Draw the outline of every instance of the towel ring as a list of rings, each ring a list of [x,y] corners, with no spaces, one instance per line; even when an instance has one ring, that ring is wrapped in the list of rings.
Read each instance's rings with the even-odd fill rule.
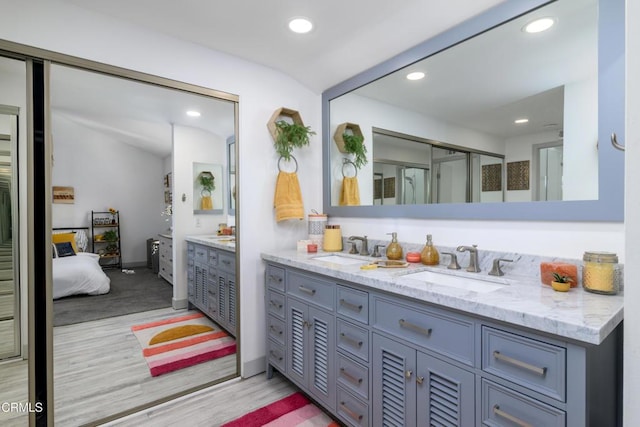
[[[348,176],[345,173],[345,167],[350,165],[353,166],[354,170],[354,174],[353,177],[357,177],[357,174],[358,170],[354,162],[346,158],[343,158],[343,162],[342,171],[343,178]]]
[[[294,159],[293,160],[295,164],[295,170],[292,172],[290,173],[296,173],[298,169],[298,163],[296,159],[293,155],[290,155],[290,159]],[[278,169],[279,171],[283,171],[280,164],[281,160],[284,159],[284,156],[280,156],[279,160],[278,161]]]

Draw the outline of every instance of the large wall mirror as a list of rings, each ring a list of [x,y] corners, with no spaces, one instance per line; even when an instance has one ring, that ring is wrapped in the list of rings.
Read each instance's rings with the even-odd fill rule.
[[[323,93],[325,211],[334,216],[549,220],[622,220],[623,211],[623,183],[624,153],[609,143],[613,132],[622,141],[624,129],[624,1],[561,0],[553,1],[507,1],[485,13]],[[356,126],[364,138],[368,162],[355,171],[351,156],[342,152],[334,141],[347,123],[346,134]],[[357,176],[360,200],[349,206],[340,206],[343,179]],[[546,31],[528,32],[526,26],[543,17],[553,24]]]

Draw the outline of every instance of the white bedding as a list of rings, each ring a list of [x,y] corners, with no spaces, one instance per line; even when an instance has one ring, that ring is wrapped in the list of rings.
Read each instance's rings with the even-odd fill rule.
[[[110,280],[103,271],[99,264],[99,255],[91,253],[78,252],[75,256],[59,257],[53,259],[52,267],[53,279],[53,298],[55,299],[71,295],[83,294],[96,295],[108,293],[110,289]]]

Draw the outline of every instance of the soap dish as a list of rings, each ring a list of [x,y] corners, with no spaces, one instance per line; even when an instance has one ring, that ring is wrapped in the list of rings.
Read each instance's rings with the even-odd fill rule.
[[[376,264],[381,268],[405,268],[409,266],[408,262],[396,260],[378,260],[380,261],[375,261],[374,264]]]

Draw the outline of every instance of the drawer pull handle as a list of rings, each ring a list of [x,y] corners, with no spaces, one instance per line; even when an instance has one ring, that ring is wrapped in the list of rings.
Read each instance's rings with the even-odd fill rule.
[[[272,351],[270,351],[270,354],[273,358],[279,360],[277,361],[282,361],[283,359],[283,357],[276,354]]]
[[[343,411],[348,415],[355,420],[361,421],[363,417],[363,415],[356,414],[354,411],[347,407],[344,401],[343,400],[340,404],[340,405]]]
[[[270,281],[278,282],[282,282],[283,278],[275,275],[270,275],[269,277]]]
[[[280,335],[284,334],[282,330],[277,330],[272,324],[270,327],[270,330]]]
[[[400,319],[399,322],[400,326],[404,328],[409,329],[427,336],[428,338],[433,330],[430,328],[424,328],[406,321],[404,319]]]
[[[230,265],[230,261],[228,260],[223,260],[222,263],[226,265]]]
[[[344,368],[340,368],[341,375],[345,377],[346,379],[355,384],[361,384],[363,380],[362,378],[357,378],[351,374],[347,372]]]
[[[502,354],[497,350],[493,352],[494,358],[518,367],[525,369],[542,376],[546,375],[547,367],[538,367],[534,365],[524,362]]]
[[[357,305],[349,302],[343,299],[340,300],[340,305],[357,312],[361,312],[363,307],[362,305]]]
[[[362,347],[363,343],[362,341],[359,341],[351,337],[350,337],[343,333],[340,334],[340,335],[342,339],[343,339],[346,341],[351,343],[351,344],[360,348]]]
[[[276,308],[278,309],[282,309],[283,307],[283,305],[276,302],[272,300],[270,300],[270,304]]]
[[[533,427],[532,425],[504,411],[500,410],[499,404],[498,406],[497,404],[493,406],[493,410],[494,414],[506,419],[519,426],[524,427]]]
[[[299,286],[299,290],[310,295],[315,295],[316,291],[315,289],[310,289],[306,288],[303,286]]]

